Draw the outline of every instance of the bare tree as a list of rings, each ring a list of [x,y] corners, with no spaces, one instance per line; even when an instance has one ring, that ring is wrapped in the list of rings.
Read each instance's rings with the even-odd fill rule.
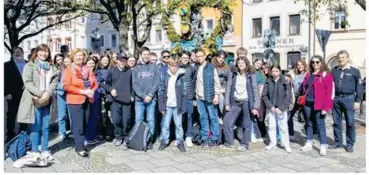
[[[154,17],[161,13],[162,8],[162,4],[161,0],[99,0],[91,0],[81,9],[88,12],[93,13],[103,14],[107,19],[102,22],[110,21],[114,27],[119,33],[120,38],[119,47],[120,52],[124,52],[129,53],[128,36],[131,27],[133,33],[132,40],[134,44],[134,54],[137,58],[138,53],[138,49],[143,46],[148,39]]]
[[[5,30],[4,37],[8,41],[4,42],[6,48],[10,51],[17,46],[23,41],[28,38],[35,36],[46,30],[58,25],[68,22],[83,14],[76,9],[78,9],[74,1],[70,0],[6,0],[4,6],[4,18]],[[56,20],[51,23],[47,21],[47,17],[51,16],[55,17],[59,20]]]

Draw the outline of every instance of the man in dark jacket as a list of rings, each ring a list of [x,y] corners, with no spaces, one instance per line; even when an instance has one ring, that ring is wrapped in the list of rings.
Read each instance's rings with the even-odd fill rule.
[[[168,146],[169,142],[169,137],[170,125],[172,116],[176,127],[175,131],[177,146],[182,153],[186,151],[184,146],[183,137],[182,118],[182,114],[186,112],[187,108],[187,101],[186,88],[184,80],[185,69],[178,69],[177,59],[173,58],[168,62],[168,71],[160,76],[160,84],[158,93],[159,109],[162,114],[163,114],[161,134],[162,141],[159,148],[160,151],[164,150]]]
[[[189,61],[190,59],[190,52],[185,51],[181,53],[180,65],[179,67],[185,70],[184,81],[185,81],[187,97],[187,119],[186,140],[186,145],[189,147],[193,146],[192,142],[193,132],[192,134],[193,116],[194,106],[196,106],[195,91],[196,75],[196,71],[195,67],[192,66]]]
[[[128,58],[125,54],[118,54],[118,66],[110,69],[108,73],[107,79],[104,85],[104,90],[111,94],[113,98],[113,102],[111,108],[112,115],[114,127],[114,132],[116,140],[115,142],[115,146],[120,146],[123,142],[123,147],[126,148],[126,143],[124,140],[127,136],[129,131],[127,131],[127,127],[130,114],[131,101],[134,101],[133,97],[132,80],[132,70],[127,66],[127,62]]]
[[[156,96],[159,84],[159,70],[157,65],[153,64],[149,64],[149,55],[150,51],[147,47],[143,47],[140,51],[140,60],[138,64],[133,68],[132,77],[133,89],[135,93],[135,124],[139,123],[144,120],[144,113],[146,109],[146,118],[147,122],[150,127],[150,132],[153,137],[155,136],[155,122]],[[153,143],[154,142],[150,142],[148,146],[149,149],[152,149]]]
[[[7,129],[7,141],[11,140],[17,133],[14,132],[18,110],[18,109],[22,95],[24,85],[22,77],[24,67],[27,62],[24,58],[24,53],[22,47],[14,47],[12,53],[12,59],[4,64],[4,87],[5,99],[7,100],[8,104],[7,121],[6,125]],[[19,124],[19,130],[23,131],[27,131],[27,124]]]

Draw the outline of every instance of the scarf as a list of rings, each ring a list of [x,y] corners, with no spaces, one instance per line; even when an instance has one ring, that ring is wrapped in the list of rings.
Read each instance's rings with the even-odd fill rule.
[[[50,82],[52,75],[52,71],[50,70],[50,66],[49,62],[44,61],[37,58],[36,62],[35,63],[37,70],[38,74],[39,72],[39,77],[40,81],[39,88],[41,91],[44,91],[48,89],[49,87]]]
[[[40,60],[42,59],[37,58],[36,61],[36,63],[35,63],[38,69],[40,69],[48,71],[50,68],[50,63],[46,61]]]
[[[81,68],[74,63],[73,64],[72,62],[71,67],[73,74],[77,76],[77,77],[82,79],[84,84],[85,88],[89,88],[91,87],[91,83],[88,78],[89,78],[89,67],[88,69],[87,65],[83,65]]]

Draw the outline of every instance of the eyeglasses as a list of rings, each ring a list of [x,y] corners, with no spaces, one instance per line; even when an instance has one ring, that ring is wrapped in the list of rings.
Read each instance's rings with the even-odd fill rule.
[[[163,58],[170,58],[170,56],[163,56]]]
[[[315,64],[320,64],[322,62],[318,61],[313,61],[310,63]]]

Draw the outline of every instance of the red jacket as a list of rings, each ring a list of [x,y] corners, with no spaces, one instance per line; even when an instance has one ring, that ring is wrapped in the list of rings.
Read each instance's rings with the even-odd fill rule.
[[[333,108],[332,91],[333,93],[333,78],[332,74],[327,72],[325,76],[323,78],[323,72],[319,72],[317,75],[316,79],[314,82],[314,110],[321,110],[328,111]],[[303,87],[304,95],[306,92],[305,86],[309,78],[311,73],[310,72],[306,74],[306,75],[303,82]]]
[[[73,73],[71,68],[66,68],[63,73],[64,78],[63,79],[64,88],[66,92],[66,100],[67,104],[83,104],[85,101],[87,97],[84,95],[80,94],[80,90],[82,90],[86,89],[84,86],[83,79],[79,78]],[[97,81],[95,77],[95,75],[90,69],[89,71],[89,79],[91,83],[91,89],[95,91],[98,87]],[[90,103],[93,103],[94,99],[93,98],[89,98]]]

